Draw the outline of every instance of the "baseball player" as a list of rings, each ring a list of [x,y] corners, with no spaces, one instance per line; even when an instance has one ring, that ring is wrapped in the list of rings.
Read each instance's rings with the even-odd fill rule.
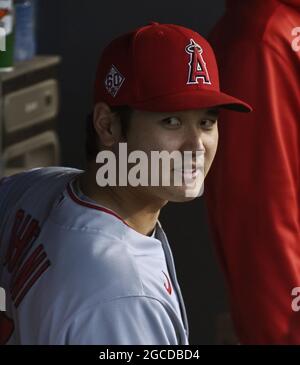
[[[204,176],[208,172],[216,151],[218,136],[217,123],[218,107],[224,107],[240,111],[250,111],[249,105],[219,91],[218,72],[213,52],[207,41],[194,31],[177,25],[152,23],[114,39],[103,52],[99,65],[95,85],[95,105],[88,135],[88,162],[86,171],[60,167],[38,168],[2,180],[0,188],[0,284],[7,292],[7,311],[0,316],[0,343],[5,344],[44,344],[165,345],[188,344],[188,326],[186,313],[168,240],[158,220],[161,208],[169,201],[183,202],[192,198],[186,198],[187,185],[177,186],[100,186],[96,181],[97,167],[95,151],[112,151],[116,156],[120,142],[126,142],[130,151],[142,151],[149,155],[151,151],[204,152]],[[189,174],[191,180],[198,180],[197,168],[195,164]]]

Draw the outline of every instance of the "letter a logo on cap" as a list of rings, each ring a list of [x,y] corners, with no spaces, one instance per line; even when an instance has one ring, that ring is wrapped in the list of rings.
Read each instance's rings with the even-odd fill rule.
[[[193,39],[191,39],[190,44],[186,46],[185,51],[190,55],[189,68],[189,74],[187,84],[199,84],[198,80],[201,79],[203,84],[211,84],[210,78],[206,67],[206,64],[202,56],[203,50]]]

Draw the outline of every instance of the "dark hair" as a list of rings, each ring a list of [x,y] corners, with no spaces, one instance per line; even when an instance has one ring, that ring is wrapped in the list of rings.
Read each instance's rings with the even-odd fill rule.
[[[87,116],[86,125],[86,157],[88,161],[95,160],[96,156],[99,152],[99,140],[93,124],[93,112]],[[112,113],[116,113],[120,119],[122,136],[126,136],[129,128],[129,124],[132,113],[132,109],[127,106],[116,106],[111,108]]]

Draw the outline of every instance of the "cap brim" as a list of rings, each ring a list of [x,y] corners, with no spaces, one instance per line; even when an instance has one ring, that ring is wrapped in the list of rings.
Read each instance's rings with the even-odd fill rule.
[[[217,107],[228,109],[239,112],[250,112],[253,110],[251,106],[244,102],[236,98],[221,92],[209,90],[190,90],[192,91],[166,95],[140,102],[128,105],[135,109],[156,112],[170,112],[186,110],[201,109]]]

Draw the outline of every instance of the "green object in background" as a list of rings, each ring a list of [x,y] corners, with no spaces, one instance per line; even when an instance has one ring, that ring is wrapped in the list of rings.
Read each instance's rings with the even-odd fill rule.
[[[14,13],[13,0],[0,0],[0,72],[6,71],[10,71],[13,69],[14,51]]]

